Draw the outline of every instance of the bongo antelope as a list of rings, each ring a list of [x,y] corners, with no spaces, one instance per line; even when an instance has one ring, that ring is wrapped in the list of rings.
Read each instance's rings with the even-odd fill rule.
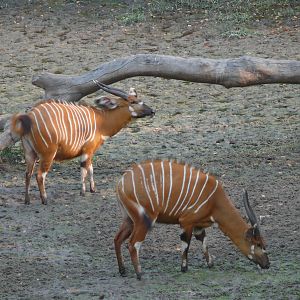
[[[140,247],[149,229],[153,226],[155,222],[167,224],[180,224],[183,231],[180,236],[182,243],[182,254],[181,271],[187,271],[187,257],[192,234],[203,243],[203,250],[208,266],[212,266],[212,260],[207,248],[204,229],[216,222],[223,233],[228,236],[244,255],[262,268],[269,268],[269,260],[265,250],[265,244],[259,230],[257,219],[249,203],[247,193],[244,193],[244,204],[251,226],[246,223],[239,212],[226,195],[221,185],[217,179],[189,165],[170,160],[157,160],[144,162],[135,165],[124,173],[117,185],[117,193],[124,216],[123,222],[114,239],[116,253],[120,274],[125,276],[125,269],[121,251],[121,245],[129,237],[129,250],[132,262],[138,279],[141,279],[141,266],[139,260],[139,253]]]
[[[132,118],[136,118],[148,116],[154,114],[153,110],[137,99],[137,95],[135,89],[131,88],[128,94],[119,89],[113,88],[98,82],[94,81],[100,88],[107,92],[120,97],[121,98],[111,98],[105,97],[95,100],[96,107],[81,105],[59,101],[50,100],[40,103],[35,106],[27,114],[17,114],[12,117],[11,124],[11,129],[12,135],[21,137],[23,147],[27,166],[26,170],[25,185],[25,204],[30,204],[29,190],[30,182],[34,169],[35,163],[39,159],[39,166],[36,179],[38,184],[42,204],[47,204],[47,198],[45,188],[45,178],[54,160],[60,161],[81,156],[81,195],[85,195],[85,180],[88,173],[90,177],[90,191],[95,193],[95,187],[93,177],[92,157],[94,153],[104,142],[107,138],[116,134],[130,122]]]

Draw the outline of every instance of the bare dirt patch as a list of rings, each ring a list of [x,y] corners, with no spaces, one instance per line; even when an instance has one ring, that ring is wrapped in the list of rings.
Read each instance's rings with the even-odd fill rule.
[[[4,161],[0,165],[0,299],[103,299],[279,299],[299,299],[300,282],[299,249],[299,103],[300,87],[295,85],[269,85],[230,89],[212,85],[140,77],[120,82],[116,86],[127,89],[133,85],[148,104],[157,111],[155,118],[137,121],[110,140],[98,151],[94,161],[96,182],[99,192],[83,198],[79,196],[79,165],[76,160],[54,165],[47,179],[48,206],[41,206],[35,181],[32,187],[32,205],[24,206],[24,163],[10,164]],[[15,8],[5,7],[0,10],[0,40],[1,58],[0,113],[10,113],[22,110],[40,98],[42,91],[30,85],[32,75],[44,71],[68,74],[80,74],[92,69],[99,64],[121,56],[147,52],[183,56],[198,56],[210,58],[224,58],[248,55],[277,59],[299,59],[299,27],[257,28],[241,39],[223,38],[211,23],[204,22],[193,15],[174,15],[134,25],[122,25],[110,16],[116,12],[109,7],[102,7],[98,14],[91,14],[97,8],[93,6],[79,10],[75,4],[70,3],[66,14],[61,7],[48,7],[44,5],[27,5]],[[180,243],[178,227],[158,225],[148,236],[141,250],[141,262],[145,273],[142,282],[137,281],[126,250],[125,254],[129,275],[125,278],[119,277],[113,246],[113,237],[121,222],[121,215],[116,202],[115,183],[124,170],[134,162],[148,159],[170,157],[180,159],[213,173],[223,181],[229,194],[238,207],[243,188],[247,188],[255,210],[260,218],[270,253],[271,269],[261,272],[237,251],[229,241],[215,228],[208,230],[210,251],[216,257],[213,269],[207,269],[197,242],[192,240],[190,254],[189,271],[185,274],[180,273]],[[96,95],[91,95],[85,101],[91,101]],[[192,28],[192,33],[183,34]]]

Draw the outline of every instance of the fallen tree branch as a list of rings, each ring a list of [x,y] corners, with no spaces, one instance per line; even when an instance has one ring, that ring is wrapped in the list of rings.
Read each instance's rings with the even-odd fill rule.
[[[239,58],[225,59],[187,58],[152,54],[139,54],[118,59],[102,64],[96,69],[85,74],[77,76],[57,75],[58,74],[45,73],[33,77],[32,83],[37,86],[45,89],[45,98],[54,98],[69,101],[78,101],[83,97],[98,90],[98,87],[94,84],[93,80],[97,80],[104,83],[109,84],[128,78],[138,76],[151,76],[195,82],[204,83],[208,83],[222,85],[227,88],[236,87],[241,87],[262,84],[281,83],[300,84],[300,62],[293,60],[277,60],[267,59],[245,56]]]
[[[7,129],[2,133],[1,132],[0,139],[0,151],[3,150],[11,145],[15,144],[18,141],[14,139],[13,139],[10,133],[10,129],[9,128]]]
[[[6,124],[9,120],[11,116],[11,114],[3,114],[5,115],[0,115],[0,130],[3,130],[5,128]]]
[[[51,98],[69,101],[78,101],[83,97],[96,91],[100,88],[92,80],[97,80],[104,83],[109,84],[120,81],[127,78],[138,76],[151,76],[195,82],[204,83],[208,83],[222,85],[227,88],[236,87],[241,87],[262,84],[281,83],[300,84],[300,62],[293,60],[277,60],[267,59],[245,56],[239,58],[225,59],[185,58],[180,57],[150,54],[139,54],[118,59],[102,64],[96,69],[85,74],[77,76],[71,76],[46,73],[34,76],[32,80],[33,84],[44,89],[45,93],[44,98]],[[8,128],[0,136],[0,151],[16,142],[11,137]],[[0,121],[0,130],[3,130],[10,115],[5,115]]]

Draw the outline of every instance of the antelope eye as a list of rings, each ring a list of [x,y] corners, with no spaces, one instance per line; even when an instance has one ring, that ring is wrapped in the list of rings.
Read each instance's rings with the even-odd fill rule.
[[[257,246],[261,248],[262,250],[264,248],[262,244],[263,243],[257,243]]]

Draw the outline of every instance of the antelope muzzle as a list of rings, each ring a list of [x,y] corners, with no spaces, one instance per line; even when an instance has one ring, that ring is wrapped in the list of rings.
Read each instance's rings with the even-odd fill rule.
[[[155,111],[147,105],[142,102],[137,103],[131,104],[132,109],[133,108],[135,113],[134,117],[137,118],[142,118],[148,116],[153,117],[155,115]]]

